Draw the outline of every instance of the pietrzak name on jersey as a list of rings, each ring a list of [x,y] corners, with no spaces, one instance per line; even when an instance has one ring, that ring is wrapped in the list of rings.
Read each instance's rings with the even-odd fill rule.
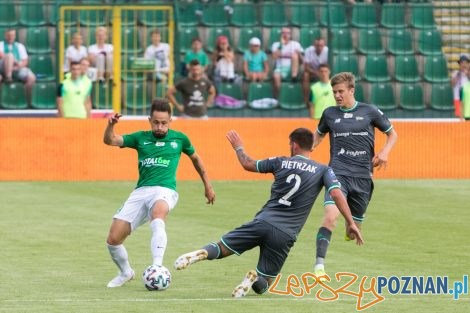
[[[164,159],[161,157],[158,157],[154,158],[147,158],[141,161],[141,165],[146,167],[157,166],[164,167],[168,167],[170,163],[170,160]]]
[[[307,172],[315,173],[317,167],[314,166],[310,164],[302,162],[292,161],[284,160],[286,161],[282,161],[281,167],[287,169],[296,169],[304,171],[309,171]]]

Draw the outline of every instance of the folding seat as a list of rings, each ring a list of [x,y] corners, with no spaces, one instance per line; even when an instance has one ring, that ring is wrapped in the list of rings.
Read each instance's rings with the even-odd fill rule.
[[[355,49],[353,47],[352,38],[351,33],[349,29],[337,28],[331,30],[331,35],[332,37],[330,45],[332,50],[335,54],[355,53]]]
[[[273,93],[272,84],[270,83],[264,82],[266,83],[251,83],[249,84],[248,93],[248,101],[251,108],[251,103],[252,101],[266,98],[273,98]],[[267,106],[266,109],[270,109],[273,107]]]
[[[394,29],[399,28],[406,28],[405,15],[405,5],[401,3],[383,3],[381,11],[381,25],[385,27]]]
[[[34,55],[30,56],[29,62],[29,66],[31,70],[35,75],[38,81],[51,81],[55,80],[55,72],[53,67],[52,58],[53,57],[49,54],[44,55]]]
[[[332,72],[333,75],[341,72],[349,72],[353,73],[356,77],[356,81],[361,79],[358,68],[358,59],[357,55],[353,54],[339,54],[335,56],[335,57],[333,65]]]
[[[35,28],[37,27],[31,27],[26,29],[26,33],[25,46],[28,52],[32,54],[39,53],[51,53],[52,50],[50,46],[49,39],[49,35],[47,27],[39,28],[41,27]]]
[[[25,93],[24,84],[20,82],[16,83],[5,84],[2,84],[1,97],[1,107],[4,109],[27,109],[28,107],[26,100]]]
[[[436,109],[434,110],[450,111],[454,110],[452,86],[448,83],[443,84],[442,82],[438,84],[432,84],[431,93],[431,108]]]
[[[391,110],[396,108],[394,90],[393,92],[393,87],[391,83],[376,83],[372,85],[371,96],[371,103],[377,105],[377,107],[383,110]]]
[[[56,100],[57,88],[55,82],[37,82],[33,85],[32,96],[32,107],[35,109],[54,109],[58,106],[56,104]]]
[[[257,15],[256,6],[251,3],[241,3],[239,4],[235,4],[231,7],[233,7],[233,12],[231,18],[231,24],[238,27],[243,27],[256,26],[258,23],[258,19]]]
[[[21,25],[28,26],[41,26],[46,25],[46,21],[43,8],[45,4],[39,3],[28,3],[20,5],[20,16],[19,21]]]
[[[380,32],[376,27],[371,29],[362,29],[359,31],[359,35],[358,52],[365,54],[381,54],[385,52],[382,43],[382,36]]]
[[[135,54],[139,54],[143,52],[140,41],[138,29],[133,27],[128,27],[130,28],[122,28],[121,31],[121,52],[124,53]]]
[[[382,55],[368,55],[366,58],[364,77],[367,81],[374,82],[383,82],[390,81],[390,76],[388,73],[386,56]]]
[[[441,56],[429,56],[425,58],[424,73],[424,79],[429,82],[436,83],[448,82],[450,80],[448,75],[447,62],[444,56],[440,55]]]
[[[411,54],[414,53],[412,42],[412,35],[410,31],[406,29],[397,29],[393,30],[389,33],[388,46],[388,52],[389,52],[395,55]]]
[[[433,9],[433,4],[413,4],[411,7],[411,26],[415,28],[423,29],[428,28],[435,28],[434,14]]]
[[[326,27],[337,27],[335,28],[343,27],[347,27],[348,25],[346,18],[346,14],[345,7],[343,3],[330,3],[332,4],[321,6],[321,16],[320,25]]]
[[[316,15],[316,5],[309,3],[290,3],[291,12],[291,16],[290,23],[295,26],[300,27],[314,27],[318,26],[318,23]]]
[[[418,66],[415,55],[403,55],[395,57],[395,77],[397,81],[404,82],[417,82],[421,80],[418,71]]]
[[[273,2],[265,2],[261,4],[261,21],[262,25],[266,26],[271,27],[287,26],[288,24],[285,7],[283,3]]]
[[[225,10],[224,9],[224,4],[210,4],[203,10],[202,15],[202,23],[207,26],[227,26],[228,24],[228,18]]]
[[[418,43],[418,52],[424,55],[442,55],[442,44],[441,35],[438,30],[422,30],[419,34]]]
[[[14,2],[12,0],[11,2],[7,1],[7,2],[0,3],[0,26],[3,27],[13,27],[17,25],[18,21],[16,13],[15,6]]]
[[[352,26],[360,28],[371,28],[376,27],[377,23],[377,19],[376,8],[374,4],[364,3],[356,3],[352,9],[352,18],[351,22]]]
[[[301,85],[302,84],[285,82],[281,84],[279,99],[280,104],[280,108],[293,110],[302,109],[306,107],[303,97],[303,93]]]
[[[424,110],[425,108],[424,100],[423,95],[423,90],[420,84],[401,84],[400,91],[400,105],[403,109],[408,110],[413,110],[415,111],[420,110]]]
[[[99,83],[94,83],[93,85],[92,102],[94,108],[99,109],[112,109],[112,83],[101,82]]]

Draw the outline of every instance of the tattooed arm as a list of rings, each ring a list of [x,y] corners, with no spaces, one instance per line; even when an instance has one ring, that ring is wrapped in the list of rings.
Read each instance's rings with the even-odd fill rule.
[[[203,183],[205,188],[205,195],[207,199],[207,204],[213,204],[215,200],[215,193],[211,184],[205,168],[201,158],[196,154],[198,153],[193,153],[190,157],[191,160]]]
[[[227,138],[236,152],[239,161],[245,170],[253,172],[257,172],[256,161],[254,160],[246,154],[243,147],[243,143],[240,137],[236,131],[232,130],[227,133]]]

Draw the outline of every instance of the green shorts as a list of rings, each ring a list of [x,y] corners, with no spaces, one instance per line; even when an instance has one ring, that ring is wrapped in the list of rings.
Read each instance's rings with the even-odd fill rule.
[[[290,77],[291,73],[291,66],[280,66],[274,70],[274,73],[278,73],[280,74],[282,79],[286,79]]]

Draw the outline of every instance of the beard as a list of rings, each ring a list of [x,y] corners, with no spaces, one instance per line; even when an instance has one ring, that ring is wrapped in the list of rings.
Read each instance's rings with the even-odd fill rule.
[[[167,134],[169,132],[165,131],[167,132],[161,131],[153,131],[153,134],[155,138],[160,139],[164,138]]]

